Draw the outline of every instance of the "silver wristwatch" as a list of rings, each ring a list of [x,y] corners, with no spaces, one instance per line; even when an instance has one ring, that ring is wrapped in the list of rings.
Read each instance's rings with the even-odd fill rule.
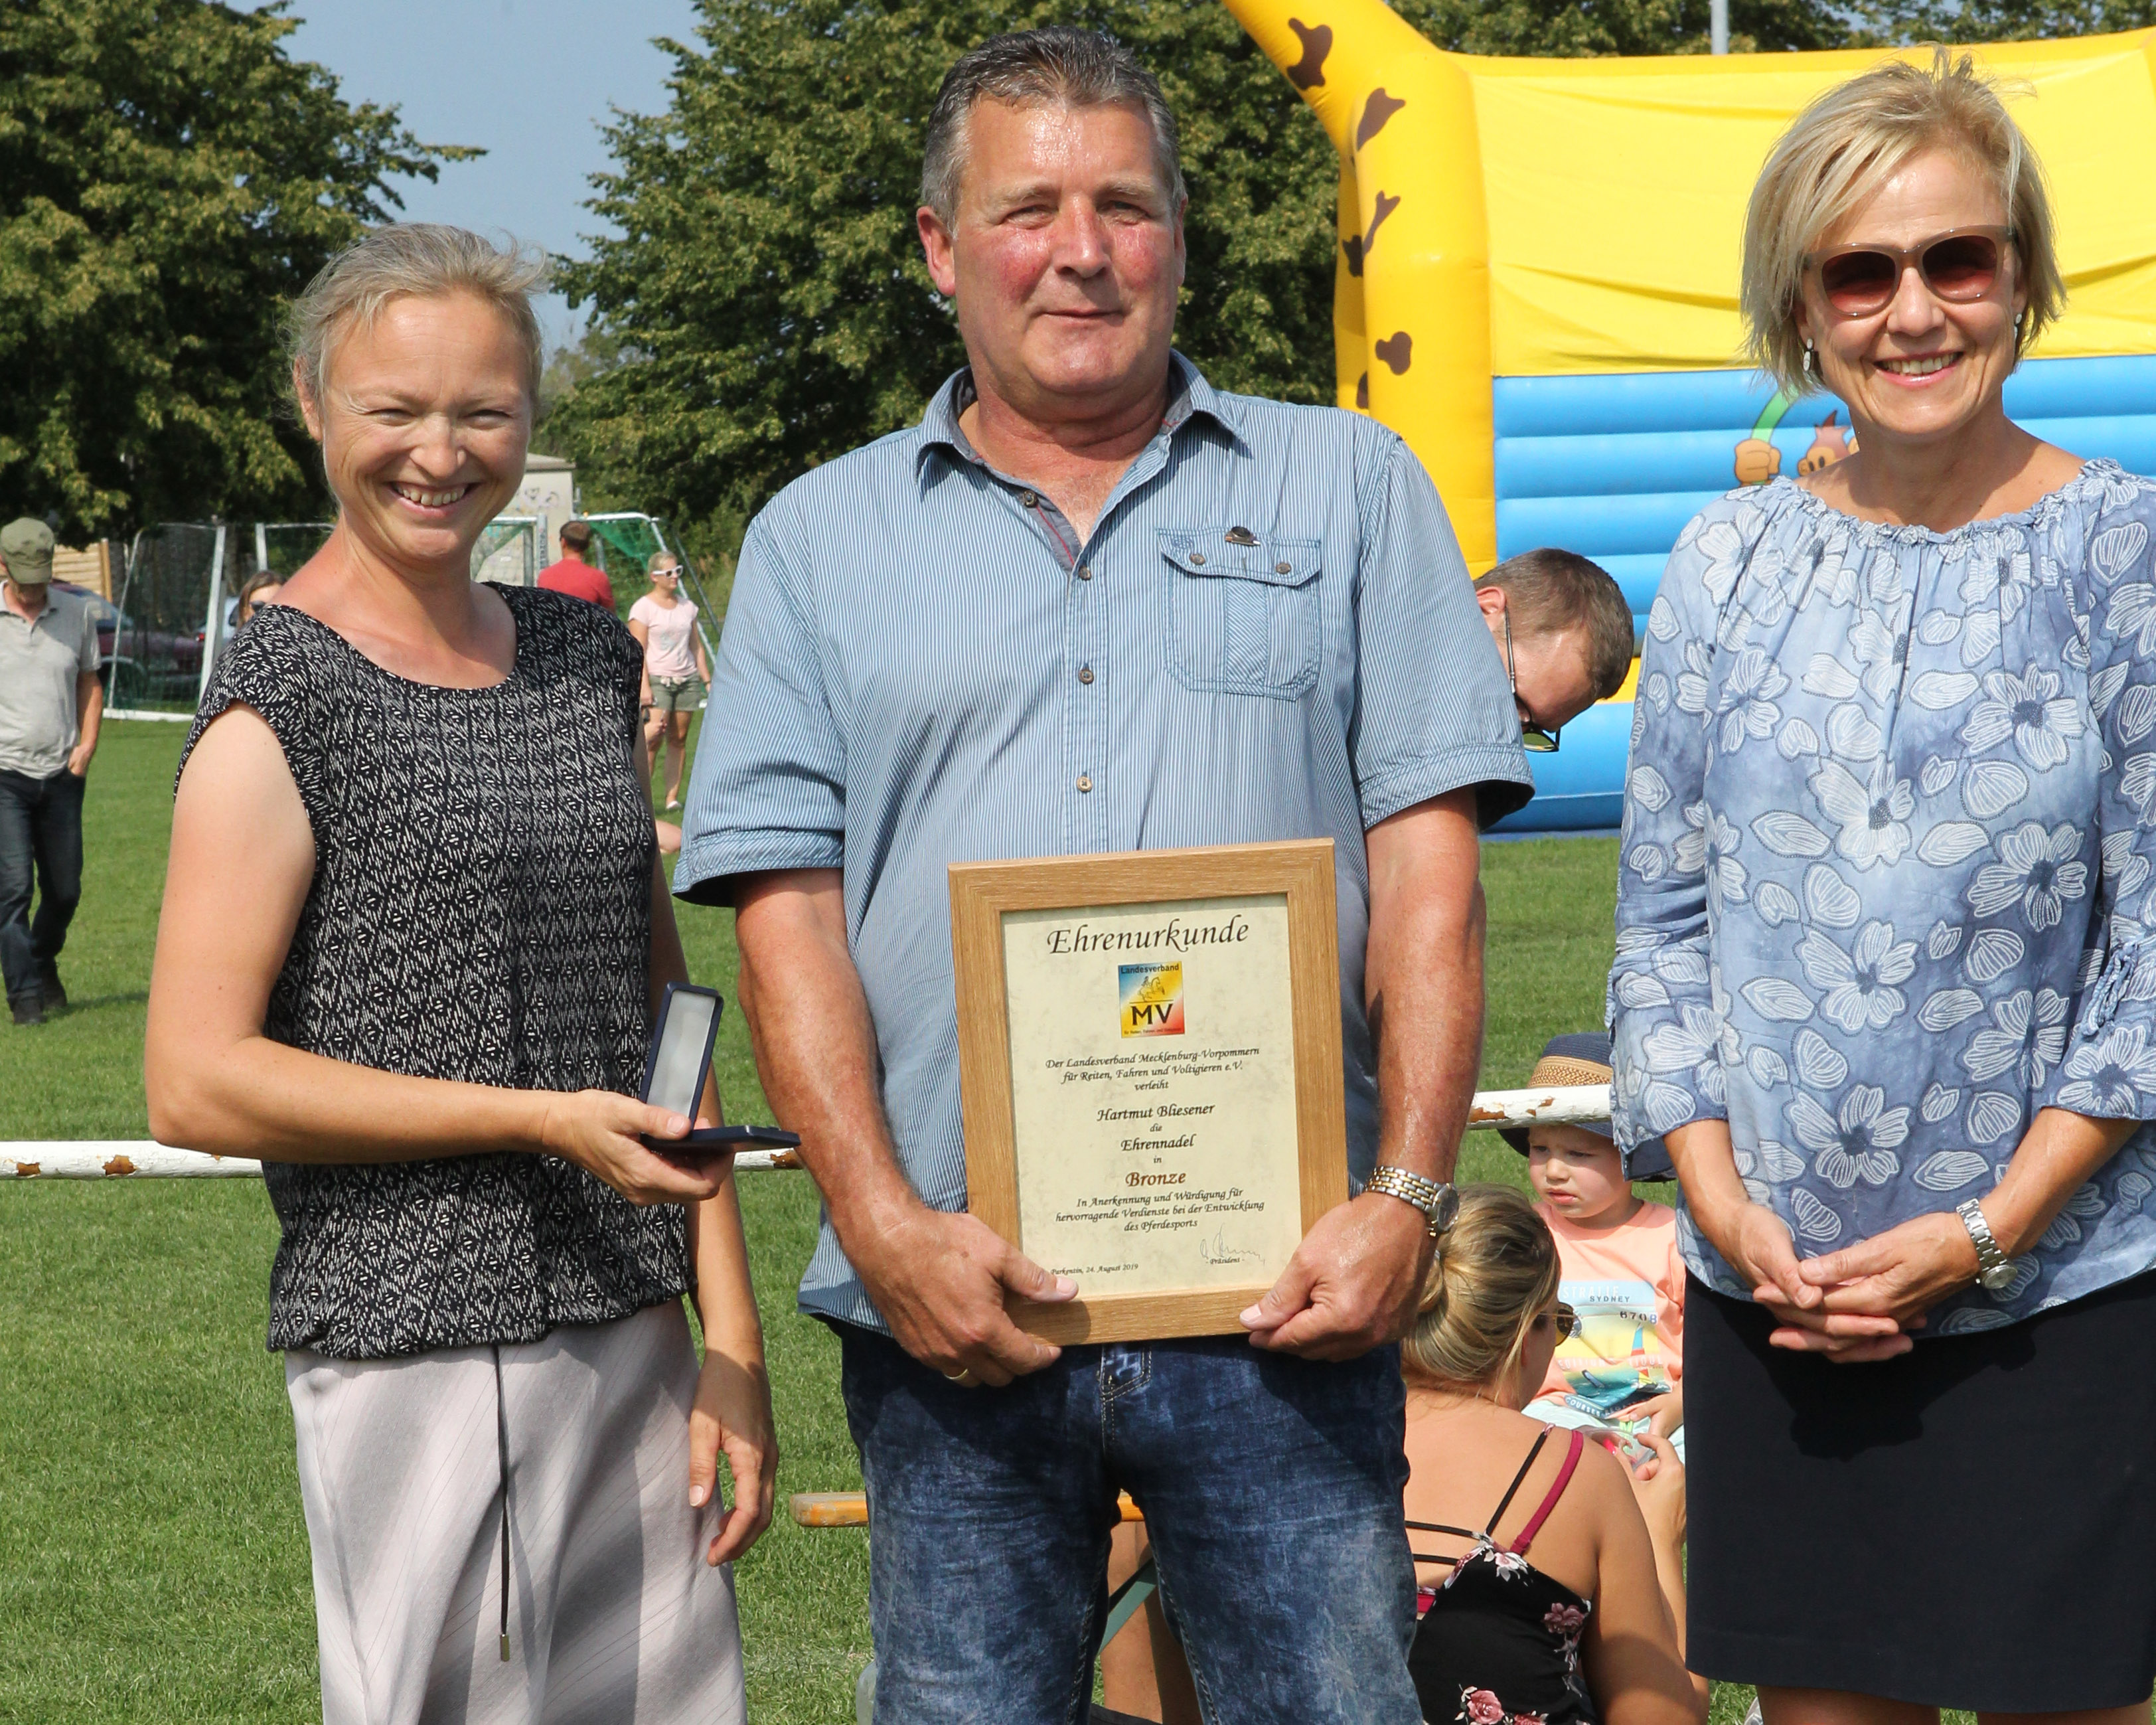
[[[1996,1294],[2002,1292],[2014,1281],[2015,1264],[1999,1247],[1977,1199],[1973,1198],[1958,1206],[1956,1213],[1964,1224],[1977,1253],[1979,1263],[1978,1281],[1987,1291]]]
[[[1364,1188],[1365,1192],[1379,1192],[1402,1200],[1420,1211],[1425,1218],[1430,1238],[1437,1239],[1452,1225],[1459,1209],[1460,1199],[1456,1188],[1449,1182],[1436,1182],[1394,1164],[1376,1166]]]

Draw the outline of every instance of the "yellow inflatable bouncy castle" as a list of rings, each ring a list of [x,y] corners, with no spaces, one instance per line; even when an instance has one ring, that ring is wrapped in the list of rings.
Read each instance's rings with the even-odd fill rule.
[[[1592,556],[1619,579],[1642,623],[1678,531],[1714,495],[1838,458],[1850,449],[1840,403],[1823,394],[1789,402],[1739,361],[1738,258],[1744,209],[1755,176],[1779,132],[1819,91],[1877,61],[1876,52],[1602,59],[1499,59],[1439,51],[1378,0],[1226,0],[1229,8],[1321,118],[1342,158],[1334,326],[1340,405],[1372,412],[1407,439],[1441,490],[1472,570],[1539,544]],[[2065,449],[2156,474],[2156,30],[2068,41],[1994,45],[1978,52],[1987,70],[2026,86],[2011,102],[2051,179],[2070,299],[2066,316],[2007,385],[2009,413]],[[1630,718],[1630,689],[1566,727],[1560,754],[1536,757],[1537,799],[1504,825],[1527,830],[1595,829],[1617,823]]]

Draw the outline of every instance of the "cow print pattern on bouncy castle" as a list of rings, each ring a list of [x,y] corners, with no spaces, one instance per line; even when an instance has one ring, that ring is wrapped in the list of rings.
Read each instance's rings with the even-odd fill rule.
[[[1353,148],[1358,152],[1377,136],[1391,117],[1407,105],[1404,100],[1390,96],[1382,85],[1372,90],[1353,137]]]
[[[1297,64],[1286,69],[1286,75],[1298,90],[1306,90],[1324,85],[1323,64],[1333,45],[1333,32],[1329,25],[1306,26],[1301,20],[1291,18],[1287,23],[1301,45],[1302,54]]]
[[[488,689],[445,689],[408,681],[377,667],[326,626],[290,605],[264,608],[220,656],[187,747],[230,705],[251,707],[278,737],[314,832],[316,873],[266,1016],[271,1039],[333,1058],[403,1074],[522,1089],[637,1091],[646,1047],[654,822],[634,765],[641,654],[625,627],[606,609],[547,590],[500,588],[517,628],[516,662],[507,681]],[[683,1210],[636,1208],[581,1168],[547,1155],[481,1154],[393,1165],[264,1164],[265,1180],[284,1231],[272,1270],[270,1347],[375,1359],[444,1347],[536,1340],[557,1326],[609,1321],[680,1295],[689,1284]]]
[[[1366,261],[1374,246],[1378,229],[1386,220],[1399,206],[1402,201],[1401,197],[1391,195],[1379,189],[1375,194],[1373,215],[1362,239],[1361,255]]]

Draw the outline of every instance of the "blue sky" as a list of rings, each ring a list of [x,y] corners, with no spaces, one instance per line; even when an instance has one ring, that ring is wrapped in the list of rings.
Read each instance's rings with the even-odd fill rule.
[[[694,45],[695,0],[295,0],[301,28],[284,40],[288,54],[323,65],[339,79],[345,100],[397,106],[409,128],[424,142],[481,146],[490,152],[480,160],[444,165],[438,182],[398,182],[407,217],[512,234],[561,255],[583,255],[582,236],[598,231],[599,220],[581,204],[591,193],[588,177],[609,165],[600,130],[615,108],[650,114],[665,109],[672,59],[651,44],[660,35]],[[581,323],[556,296],[540,307],[552,340],[572,340]]]

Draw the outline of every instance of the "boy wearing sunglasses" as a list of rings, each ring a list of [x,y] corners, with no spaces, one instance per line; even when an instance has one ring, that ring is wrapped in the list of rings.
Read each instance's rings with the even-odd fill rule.
[[[1477,602],[1508,671],[1527,750],[1544,753],[1558,750],[1561,728],[1598,700],[1609,698],[1622,686],[1633,661],[1635,636],[1630,606],[1614,579],[1600,566],[1575,553],[1540,547],[1506,559],[1475,581]]]
[[[1558,1244],[1561,1269],[1558,1343],[1540,1392],[1523,1411],[1553,1424],[1612,1434],[1636,1444],[1640,1427],[1650,1425],[1683,1457],[1682,1337],[1685,1269],[1677,1249],[1675,1211],[1636,1195],[1606,1123],[1512,1129],[1502,1135],[1527,1156],[1537,1209]],[[1598,1032],[1558,1036],[1548,1043],[1529,1080],[1531,1087],[1608,1084],[1610,1077],[1609,1038]],[[1629,1172],[1634,1178],[1673,1178],[1667,1153],[1658,1141],[1635,1150]]]

